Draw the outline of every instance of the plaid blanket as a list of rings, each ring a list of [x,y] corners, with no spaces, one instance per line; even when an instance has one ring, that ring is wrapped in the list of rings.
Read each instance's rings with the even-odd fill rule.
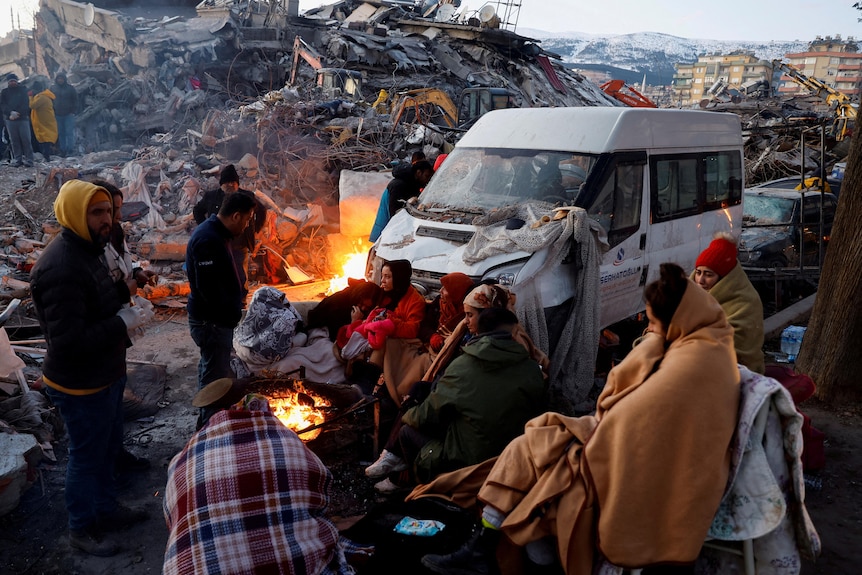
[[[329,471],[295,434],[283,425],[271,413],[227,410],[214,415],[207,426],[196,433],[185,447],[170,463],[164,502],[164,510],[169,532],[163,570],[164,575],[240,575],[285,573],[299,575],[353,574],[353,569],[346,563],[336,527],[324,516],[331,480]]]

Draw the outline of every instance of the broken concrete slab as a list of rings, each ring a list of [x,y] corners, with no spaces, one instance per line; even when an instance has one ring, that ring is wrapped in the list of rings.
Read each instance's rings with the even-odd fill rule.
[[[38,472],[37,467],[41,457],[41,449],[34,435],[26,434],[0,433],[0,517],[16,508],[24,491],[35,481]]]

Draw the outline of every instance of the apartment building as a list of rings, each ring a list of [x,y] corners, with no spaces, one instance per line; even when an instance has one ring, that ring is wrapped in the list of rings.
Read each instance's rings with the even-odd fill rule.
[[[753,52],[740,50],[725,54],[707,54],[699,56],[696,63],[676,63],[672,87],[675,106],[688,107],[699,103],[703,100],[715,97],[722,97],[726,90],[743,91],[746,86],[752,86],[764,80],[771,83],[772,73],[771,62],[758,59]]]
[[[809,44],[809,49],[805,52],[786,54],[785,60],[805,75],[818,80],[856,100],[860,94],[860,81],[862,81],[862,53],[858,53],[858,45],[852,36],[843,41],[840,36],[828,36],[824,38],[819,36]],[[787,76],[782,76],[779,81],[778,92],[783,95],[806,95],[810,93],[809,89],[800,85]]]

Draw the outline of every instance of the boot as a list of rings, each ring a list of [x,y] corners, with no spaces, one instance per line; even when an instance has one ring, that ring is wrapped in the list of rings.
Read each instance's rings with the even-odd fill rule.
[[[444,575],[497,575],[499,571],[496,560],[496,551],[500,536],[500,531],[481,526],[461,548],[448,555],[424,555],[421,560],[422,565],[431,571]]]
[[[109,557],[115,555],[119,550],[118,545],[95,525],[92,525],[84,529],[70,531],[69,540],[71,547],[79,550],[91,555],[102,557]]]

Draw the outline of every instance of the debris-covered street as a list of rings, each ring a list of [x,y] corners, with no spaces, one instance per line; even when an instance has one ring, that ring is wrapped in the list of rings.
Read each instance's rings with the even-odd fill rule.
[[[322,298],[347,286],[347,277],[363,277],[381,192],[418,151],[432,163],[450,153],[463,134],[485,113],[501,108],[625,106],[543,47],[541,42],[500,26],[499,15],[478,11],[468,18],[453,16],[453,3],[440,2],[418,11],[412,3],[345,0],[298,14],[298,2],[210,0],[193,7],[112,10],[65,0],[42,0],[34,33],[0,40],[0,89],[10,73],[29,85],[51,84],[61,70],[77,93],[76,136],[72,149],[34,155],[34,166],[17,166],[5,139],[0,145],[0,313],[14,352],[26,365],[0,381],[0,436],[26,438],[3,454],[0,478],[0,574],[161,574],[168,536],[163,511],[168,464],[195,432],[199,349],[190,335],[186,305],[191,287],[184,267],[188,241],[197,224],[195,209],[207,191],[219,189],[224,168],[234,165],[241,187],[250,191],[267,212],[247,267],[250,292],[273,285],[304,315]],[[122,228],[136,264],[158,278],[138,291],[156,310],[128,349],[129,388],[125,397],[124,447],[149,461],[148,468],[121,474],[119,499],[147,510],[149,519],[119,533],[121,552],[111,558],[86,555],[69,546],[64,492],[68,442],[59,416],[46,397],[41,367],[46,341],[38,326],[28,276],[46,247],[60,232],[53,205],[62,184],[76,179],[105,181],[123,189]],[[820,559],[802,564],[803,575],[855,573],[862,554],[856,542],[862,538],[862,453],[862,405],[832,408],[810,398],[802,409],[825,435],[826,468],[805,476],[807,509],[824,545]],[[740,101],[716,98],[705,108],[738,114],[743,132],[745,186],[845,166],[850,143],[823,136],[832,111],[819,99],[760,94]],[[380,415],[370,394],[354,397],[344,370],[332,377],[324,362],[309,354],[305,368],[335,389],[326,422],[308,445],[333,473],[332,495],[327,514],[345,532],[365,514],[407,494],[381,495],[364,473],[385,440],[375,433]],[[810,284],[781,298],[768,279],[759,286],[767,315],[814,291]],[[380,558],[357,573],[402,572]],[[768,358],[781,356],[777,337],[764,342]],[[593,403],[603,380],[598,377],[587,403]],[[264,382],[284,375],[258,374]]]

